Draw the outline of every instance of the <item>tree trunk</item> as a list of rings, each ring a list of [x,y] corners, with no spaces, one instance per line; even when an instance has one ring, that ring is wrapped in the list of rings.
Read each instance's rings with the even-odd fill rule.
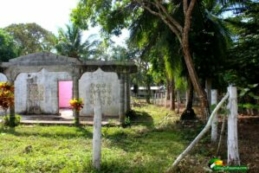
[[[190,83],[190,79],[188,79],[188,84],[187,99],[187,103],[186,108],[183,112],[181,116],[181,120],[192,120],[196,119],[196,115],[192,107],[193,107],[193,86],[191,82]]]
[[[157,12],[151,9],[150,6],[154,5],[154,3],[148,3],[148,1],[144,3],[140,0],[136,0],[141,6],[147,10],[152,14],[157,16],[161,18],[161,19],[170,29],[176,36],[179,40],[182,47],[182,50],[186,66],[193,85],[195,90],[196,91],[201,103],[202,115],[206,118],[210,113],[208,101],[205,93],[200,84],[194,65],[191,55],[189,45],[189,31],[191,26],[191,22],[192,12],[197,0],[183,0],[184,24],[183,28],[180,22],[179,22],[163,8],[163,6],[160,1],[155,1],[155,8],[157,8],[159,12]]]
[[[14,99],[12,104],[12,100],[10,103],[9,101],[10,108],[9,106],[10,115],[9,119],[10,117],[10,127],[15,127],[15,100],[16,99],[12,98]],[[11,86],[14,86],[14,80],[11,80],[10,83]]]
[[[175,110],[175,85],[174,80],[173,78],[170,82],[170,110]]]
[[[193,90],[194,90],[193,86],[191,82],[189,82],[188,92],[187,97],[188,101],[187,99],[187,104],[186,109],[188,110],[192,109],[193,105]]]
[[[15,127],[15,105],[13,105],[15,104],[11,105],[9,109],[10,113],[10,118],[9,116],[10,120],[9,118],[10,122],[10,127]]]
[[[151,93],[150,84],[151,83],[147,82],[147,90],[146,101],[149,105],[151,103],[150,99]]]
[[[228,88],[229,95],[229,99],[228,108],[230,111],[230,113],[228,117],[228,138],[227,142],[228,146],[228,165],[239,165],[240,163],[238,145],[238,139],[237,120],[237,115],[238,117],[237,108],[237,91],[236,87],[230,86]]]
[[[167,79],[167,83],[166,92],[167,93],[165,97],[166,100],[170,100],[170,94],[169,94],[171,91],[171,79],[170,81],[168,77]]]
[[[73,89],[72,93],[73,91],[72,95],[73,93],[73,98],[77,100],[79,99],[79,88],[78,79],[77,77],[73,77]],[[80,111],[75,109],[74,108],[73,113],[75,120],[75,124],[76,126],[80,126],[80,113],[79,115]]]
[[[184,3],[184,11],[185,17],[183,30],[182,35],[182,40],[181,38],[182,43],[181,44],[185,62],[189,75],[190,78],[194,88],[197,93],[201,103],[202,114],[205,118],[206,117],[208,116],[210,112],[209,110],[209,106],[207,98],[205,93],[203,89],[202,88],[197,75],[191,55],[189,45],[189,32],[191,24],[191,14],[196,1],[197,0],[193,0],[189,3],[189,7],[187,4],[187,1],[185,0]]]
[[[187,67],[190,78],[191,81],[195,90],[196,91],[201,103],[202,114],[205,119],[209,114],[209,108],[208,101],[206,95],[199,82],[198,77],[194,68],[194,66],[190,53],[188,42],[188,36],[183,36],[183,50],[185,62]]]
[[[178,88],[177,93],[177,109],[176,113],[179,114],[180,110],[181,102],[180,90]]]

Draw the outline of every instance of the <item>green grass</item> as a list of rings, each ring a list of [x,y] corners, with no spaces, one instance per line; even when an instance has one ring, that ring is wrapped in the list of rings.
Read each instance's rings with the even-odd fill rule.
[[[163,108],[150,105],[146,105],[140,108],[135,108],[136,114],[130,121],[132,125],[126,128],[118,127],[102,127],[102,154],[101,171],[94,170],[91,165],[92,153],[92,127],[81,127],[81,128],[65,126],[18,126],[14,130],[10,129],[0,128],[0,173],[41,173],[45,172],[56,173],[95,173],[99,172],[108,173],[157,173],[164,172],[172,163],[177,156],[184,149],[191,139],[195,136],[197,131],[192,132],[188,129],[179,128],[176,122],[179,118],[172,112]]]

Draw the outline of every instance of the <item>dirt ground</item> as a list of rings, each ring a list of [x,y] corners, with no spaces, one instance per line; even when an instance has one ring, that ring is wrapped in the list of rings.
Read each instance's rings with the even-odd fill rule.
[[[239,147],[240,159],[242,164],[246,164],[250,169],[249,173],[259,173],[259,116],[250,116],[240,115],[238,121],[238,129]]]
[[[239,153],[241,165],[247,166],[250,168],[249,169],[248,173],[259,173],[259,114],[257,115],[249,116],[251,115],[240,114],[238,117],[238,138],[239,144],[238,142],[239,148]],[[179,114],[180,116],[183,111],[185,106],[181,105],[179,110]],[[223,155],[227,157],[227,152],[226,154],[227,149],[225,145],[223,148],[225,147]],[[196,113],[200,111],[196,107],[195,111]],[[222,139],[226,141],[227,136],[225,131],[225,139]],[[221,126],[219,123],[219,128],[221,128]],[[167,107],[169,107],[169,104],[167,104]]]

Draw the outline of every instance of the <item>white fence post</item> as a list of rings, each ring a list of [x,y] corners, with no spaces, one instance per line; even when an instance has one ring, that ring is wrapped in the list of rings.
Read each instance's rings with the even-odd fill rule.
[[[154,96],[154,103],[156,106],[157,102],[157,93],[155,91]]]
[[[211,140],[212,142],[216,142],[218,137],[218,113],[216,112],[214,117],[212,121],[211,134]],[[215,105],[216,107],[217,103],[217,100],[218,96],[217,98],[218,95],[217,90],[213,89],[215,90],[211,90],[211,105]]]
[[[237,91],[236,87],[232,86],[229,86],[228,89],[229,94],[229,98],[228,109],[230,110],[230,114],[228,116],[228,137],[227,141],[228,147],[228,165],[239,165],[240,163],[238,145],[238,136],[237,121],[238,117],[237,96]]]
[[[94,118],[93,135],[93,167],[97,169],[98,170],[100,170],[101,164],[101,128],[102,116],[101,101],[100,94],[98,90],[95,95],[94,110]]]
[[[191,150],[198,142],[206,133],[210,128],[211,126],[212,119],[217,111],[218,111],[225,101],[229,96],[229,93],[227,93],[218,104],[213,111],[210,116],[205,127],[204,128],[189,145],[176,159],[172,165],[166,172],[171,172],[171,170],[173,170],[180,162]]]

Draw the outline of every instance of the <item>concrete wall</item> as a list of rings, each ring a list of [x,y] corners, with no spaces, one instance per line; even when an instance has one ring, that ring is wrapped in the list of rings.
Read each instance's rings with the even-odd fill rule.
[[[104,72],[100,69],[96,70],[98,71],[92,72],[87,72],[82,75],[79,81],[79,97],[83,99],[84,103],[84,108],[81,110],[80,115],[85,116],[93,116],[94,114],[94,98],[96,93],[100,91],[102,107],[102,112],[105,117],[105,115],[114,116],[118,116],[119,112],[120,102],[120,86],[118,77],[116,73],[114,72]]]
[[[66,72],[49,72],[43,68],[40,72],[36,73],[22,73],[18,75],[15,81],[15,109],[17,113],[22,114],[59,114],[58,99],[58,80],[71,80],[71,75]]]
[[[0,73],[0,82],[6,82],[7,80],[7,78],[4,74]]]
[[[15,81],[15,109],[18,114],[30,114],[34,115],[47,114],[59,114],[59,98],[58,100],[59,92],[59,81],[71,81],[72,79],[71,75],[66,72],[49,72],[43,68],[40,72],[36,73],[22,73],[18,75]],[[82,75],[79,81],[79,97],[83,99],[84,107],[79,114],[82,116],[94,116],[94,98],[96,93],[100,91],[102,105],[102,109],[103,115],[114,116],[118,116],[119,112],[120,104],[120,85],[118,77],[115,72],[104,72],[99,68],[96,72],[87,72]]]

